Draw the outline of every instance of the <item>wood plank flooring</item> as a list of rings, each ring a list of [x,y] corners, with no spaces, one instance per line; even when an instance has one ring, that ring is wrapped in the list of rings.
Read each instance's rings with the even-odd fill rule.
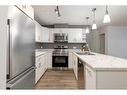
[[[63,90],[70,89],[81,89],[85,88],[80,84],[82,82],[77,81],[72,70],[47,70],[46,72],[36,85],[36,87],[34,88],[39,89],[50,89],[48,90],[57,89],[62,89],[60,90],[65,89]]]

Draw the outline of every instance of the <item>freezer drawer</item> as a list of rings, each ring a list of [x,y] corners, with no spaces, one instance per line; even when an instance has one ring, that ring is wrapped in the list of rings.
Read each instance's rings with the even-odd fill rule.
[[[23,73],[23,74],[18,77],[15,78],[7,83],[7,89],[34,89],[35,83],[35,69],[32,69],[28,71]]]

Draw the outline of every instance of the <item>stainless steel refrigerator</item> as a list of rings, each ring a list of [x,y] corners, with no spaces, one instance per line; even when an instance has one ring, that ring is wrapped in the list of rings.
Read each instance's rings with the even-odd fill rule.
[[[35,28],[34,21],[25,14],[15,6],[13,6],[11,11],[12,11],[10,15],[9,13],[9,17],[10,17],[7,22],[8,22],[8,54],[7,71],[7,89],[33,89],[35,84],[35,49]]]

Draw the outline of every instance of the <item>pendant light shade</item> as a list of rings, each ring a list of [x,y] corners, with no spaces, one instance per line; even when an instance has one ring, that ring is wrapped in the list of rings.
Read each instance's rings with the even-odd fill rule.
[[[106,11],[104,16],[103,23],[110,23],[111,21],[110,16],[108,12],[107,5],[106,7]]]
[[[93,13],[93,19],[92,30],[96,30],[97,28],[97,26],[95,20],[95,14],[96,8],[94,8],[92,9]]]
[[[89,32],[89,28],[87,26],[85,32],[87,35]],[[87,23],[88,26],[88,21],[89,17],[86,17]]]
[[[97,28],[97,26],[95,22],[94,22],[92,26],[92,30],[98,29]]]
[[[87,27],[85,31],[86,34],[90,33],[89,32],[89,28]]]

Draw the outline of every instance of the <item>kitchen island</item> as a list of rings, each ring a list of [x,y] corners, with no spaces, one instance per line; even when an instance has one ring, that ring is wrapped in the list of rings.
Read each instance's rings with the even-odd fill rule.
[[[85,73],[84,77],[85,75],[85,89],[127,89],[127,60],[125,59],[115,57],[101,54],[96,53],[92,53],[92,55],[81,55],[76,52],[74,52],[72,53],[78,57],[76,58],[78,58],[83,61],[84,69]]]

